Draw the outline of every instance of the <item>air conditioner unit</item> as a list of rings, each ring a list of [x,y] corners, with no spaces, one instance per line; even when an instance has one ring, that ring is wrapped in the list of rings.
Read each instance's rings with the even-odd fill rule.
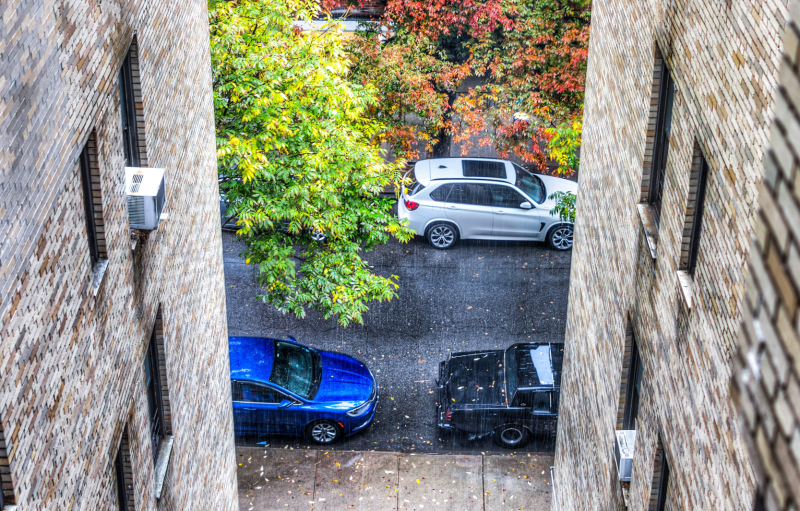
[[[631,481],[631,473],[635,447],[636,434],[636,430],[616,430],[615,451],[615,456],[619,472],[619,480],[625,482]]]
[[[156,230],[161,219],[165,201],[165,169],[153,168],[126,167],[126,191],[130,224],[131,229]]]

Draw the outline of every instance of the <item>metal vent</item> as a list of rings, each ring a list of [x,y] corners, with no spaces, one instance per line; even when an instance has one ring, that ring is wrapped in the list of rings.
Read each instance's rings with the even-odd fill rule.
[[[133,225],[145,224],[145,212],[144,203],[145,197],[141,196],[134,196],[129,195],[127,196],[130,224]]]
[[[131,183],[129,189],[129,193],[139,193],[140,186],[144,179],[144,175],[140,174],[135,174],[132,176]]]

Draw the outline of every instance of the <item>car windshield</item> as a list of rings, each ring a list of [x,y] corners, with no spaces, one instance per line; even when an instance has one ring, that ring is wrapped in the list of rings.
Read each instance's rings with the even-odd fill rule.
[[[539,177],[520,166],[514,163],[514,168],[516,172],[516,180],[514,184],[536,202],[540,204],[543,203],[546,197],[546,192],[545,185]]]
[[[318,389],[321,372],[319,357],[316,352],[308,348],[291,343],[279,341],[275,341],[275,353],[270,381],[289,391],[307,399],[312,399]]]
[[[515,347],[512,346],[505,351],[504,360],[504,364],[506,384],[506,397],[509,403],[512,401],[517,388],[516,379],[516,370]]]

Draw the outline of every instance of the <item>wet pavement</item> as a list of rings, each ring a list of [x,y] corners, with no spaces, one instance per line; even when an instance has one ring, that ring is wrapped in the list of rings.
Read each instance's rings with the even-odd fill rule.
[[[440,435],[435,419],[437,364],[453,352],[483,349],[505,348],[518,341],[563,341],[567,306],[571,251],[556,253],[543,244],[530,242],[463,241],[448,251],[434,250],[419,236],[407,244],[389,243],[365,255],[378,274],[399,276],[398,297],[389,302],[370,304],[370,309],[364,316],[364,325],[338,326],[335,320],[324,320],[319,313],[309,310],[305,319],[282,314],[256,298],[261,292],[255,278],[255,269],[237,255],[244,250],[244,244],[231,233],[223,232],[223,238],[229,334],[237,336],[294,337],[300,342],[320,349],[337,351],[357,357],[370,367],[380,386],[380,397],[375,420],[369,428],[335,445],[331,449],[354,451],[379,450],[409,453],[466,454],[508,454],[488,438],[471,439],[457,435]],[[302,439],[282,437],[237,438],[237,445],[292,447],[316,446]],[[554,438],[536,438],[520,453],[553,452]]]
[[[340,511],[351,509],[358,511],[463,511],[490,511],[513,510],[545,511],[550,509],[551,490],[549,468],[553,463],[553,456],[529,453],[509,456],[407,454],[402,453],[237,447],[239,494],[239,509],[243,511],[290,510]]]

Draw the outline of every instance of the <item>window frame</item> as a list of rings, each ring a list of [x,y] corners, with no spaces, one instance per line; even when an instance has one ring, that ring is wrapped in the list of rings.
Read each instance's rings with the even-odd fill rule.
[[[628,373],[628,386],[627,384],[622,430],[632,430],[636,429],[641,393],[641,381],[643,378],[643,368],[635,335],[632,339],[630,363]]]
[[[122,457],[123,453],[122,447],[119,447],[114,461],[115,469],[115,474],[117,482],[117,489],[118,507],[119,511],[128,511],[127,500],[127,491],[125,486],[124,465]]]
[[[662,448],[662,454],[661,473],[659,482],[658,495],[656,507],[656,511],[664,511],[666,508],[667,494],[669,482],[670,470],[669,463],[666,454],[666,450]]]
[[[138,130],[136,118],[136,110],[131,63],[132,46],[128,51],[119,72],[120,110],[122,125],[123,149],[126,165],[129,167],[141,167],[138,139]]]
[[[92,188],[91,168],[89,152],[89,143],[87,142],[84,146],[81,152],[79,165],[83,192],[83,196],[85,219],[87,231],[88,242],[92,265],[96,264],[100,259],[100,253],[98,239],[98,233],[95,218],[96,214],[94,202],[94,194]]]
[[[702,221],[704,210],[704,206],[707,187],[707,182],[709,166],[707,160],[701,154],[701,163],[700,172],[698,178],[698,185],[695,202],[691,236],[690,239],[687,272],[693,277],[696,269],[702,228]]]
[[[675,90],[675,84],[665,58],[661,65],[661,80],[658,98],[659,102],[654,140],[654,154],[650,179],[648,198],[648,203],[651,208],[651,214],[657,227],[661,222],[661,211],[663,203],[663,192],[666,179],[667,163],[669,152],[669,142],[671,135],[671,130]]]
[[[158,348],[156,338],[156,332],[154,327],[145,356],[145,386],[148,402],[148,411],[151,434],[151,441],[153,445],[154,460],[157,456],[160,445],[166,434],[159,366]],[[150,381],[149,385],[147,380],[148,366],[149,364]]]

